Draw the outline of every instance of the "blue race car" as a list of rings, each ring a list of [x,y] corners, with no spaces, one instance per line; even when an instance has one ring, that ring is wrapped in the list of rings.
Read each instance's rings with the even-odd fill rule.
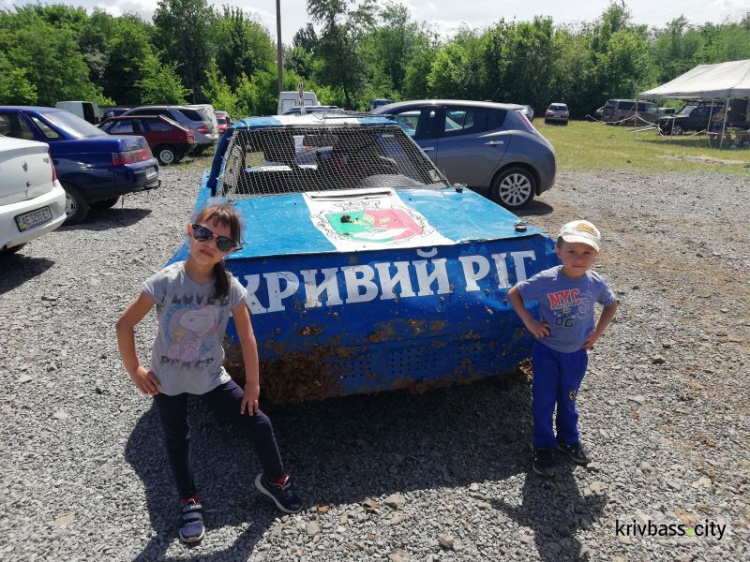
[[[506,298],[511,285],[557,263],[553,241],[537,228],[528,227],[511,212],[461,186],[451,186],[420,149],[391,118],[369,116],[278,116],[243,119],[231,126],[218,145],[212,168],[199,190],[196,211],[214,197],[231,198],[244,223],[242,249],[226,256],[226,266],[248,290],[247,305],[251,311],[261,359],[261,385],[265,396],[276,403],[293,402],[398,388],[420,389],[512,373],[530,354],[532,340]],[[242,383],[242,357],[234,328],[229,324],[226,369]],[[187,259],[186,244],[172,257],[172,262]]]
[[[144,138],[139,136],[111,136],[80,118],[65,110],[45,107],[11,106],[0,106],[0,134],[12,137],[47,142],[60,181],[66,192],[66,225],[83,221],[91,208],[108,208],[114,206],[120,195],[155,188],[160,185],[158,164]]]

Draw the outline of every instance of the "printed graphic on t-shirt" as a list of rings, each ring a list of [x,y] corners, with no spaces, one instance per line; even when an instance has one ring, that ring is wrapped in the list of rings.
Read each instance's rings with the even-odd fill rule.
[[[223,322],[224,311],[219,300],[191,295],[187,295],[181,298],[174,299],[165,319],[165,332],[167,348],[160,362],[175,365],[179,363],[184,367],[199,368],[205,368],[215,360],[210,354],[215,346],[217,329]],[[205,301],[206,305],[199,308],[195,305],[201,305]]]
[[[579,289],[575,288],[553,292],[547,294],[548,301],[555,318],[555,325],[565,328],[572,328],[575,323],[576,316],[587,317],[592,305],[592,300],[589,294],[581,294]]]

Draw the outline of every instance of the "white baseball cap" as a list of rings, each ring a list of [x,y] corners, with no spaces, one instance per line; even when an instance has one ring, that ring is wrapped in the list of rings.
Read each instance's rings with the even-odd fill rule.
[[[577,220],[567,223],[562,226],[559,235],[565,242],[572,243],[583,243],[593,247],[596,251],[600,250],[601,235],[599,230],[591,223],[585,220]]]

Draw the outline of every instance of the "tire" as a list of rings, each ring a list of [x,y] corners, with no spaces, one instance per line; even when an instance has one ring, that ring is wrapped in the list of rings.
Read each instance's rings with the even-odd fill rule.
[[[173,147],[168,145],[156,147],[155,152],[160,163],[164,165],[168,165],[175,164],[178,160],[178,153]]]
[[[512,167],[504,170],[497,176],[493,182],[491,192],[492,199],[499,204],[509,209],[517,209],[526,206],[533,198],[536,191],[536,180],[531,172],[521,167]]]
[[[684,130],[682,125],[678,124],[674,124],[673,128],[672,129],[672,134],[676,135],[680,135],[683,134]]]
[[[68,183],[62,183],[66,193],[66,205],[65,209],[67,217],[64,224],[70,225],[79,223],[83,221],[89,213],[90,205],[79,188]]]
[[[117,197],[111,198],[91,203],[90,206],[91,209],[104,210],[112,208],[119,200],[119,196]]]

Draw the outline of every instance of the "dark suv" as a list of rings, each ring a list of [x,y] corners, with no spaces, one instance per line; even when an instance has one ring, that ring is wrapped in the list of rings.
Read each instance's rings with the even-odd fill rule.
[[[673,116],[664,116],[660,118],[658,124],[660,132],[665,135],[680,134],[689,131],[703,131],[709,128],[711,116],[717,114],[723,108],[723,104],[719,105],[702,104],[700,105],[687,105],[681,109],[679,113]]]
[[[113,135],[135,135],[145,137],[154,155],[159,159],[160,163],[167,165],[177,163],[188,153],[196,148],[197,144],[193,131],[164,116],[122,116],[110,118],[98,126],[106,132]]]

